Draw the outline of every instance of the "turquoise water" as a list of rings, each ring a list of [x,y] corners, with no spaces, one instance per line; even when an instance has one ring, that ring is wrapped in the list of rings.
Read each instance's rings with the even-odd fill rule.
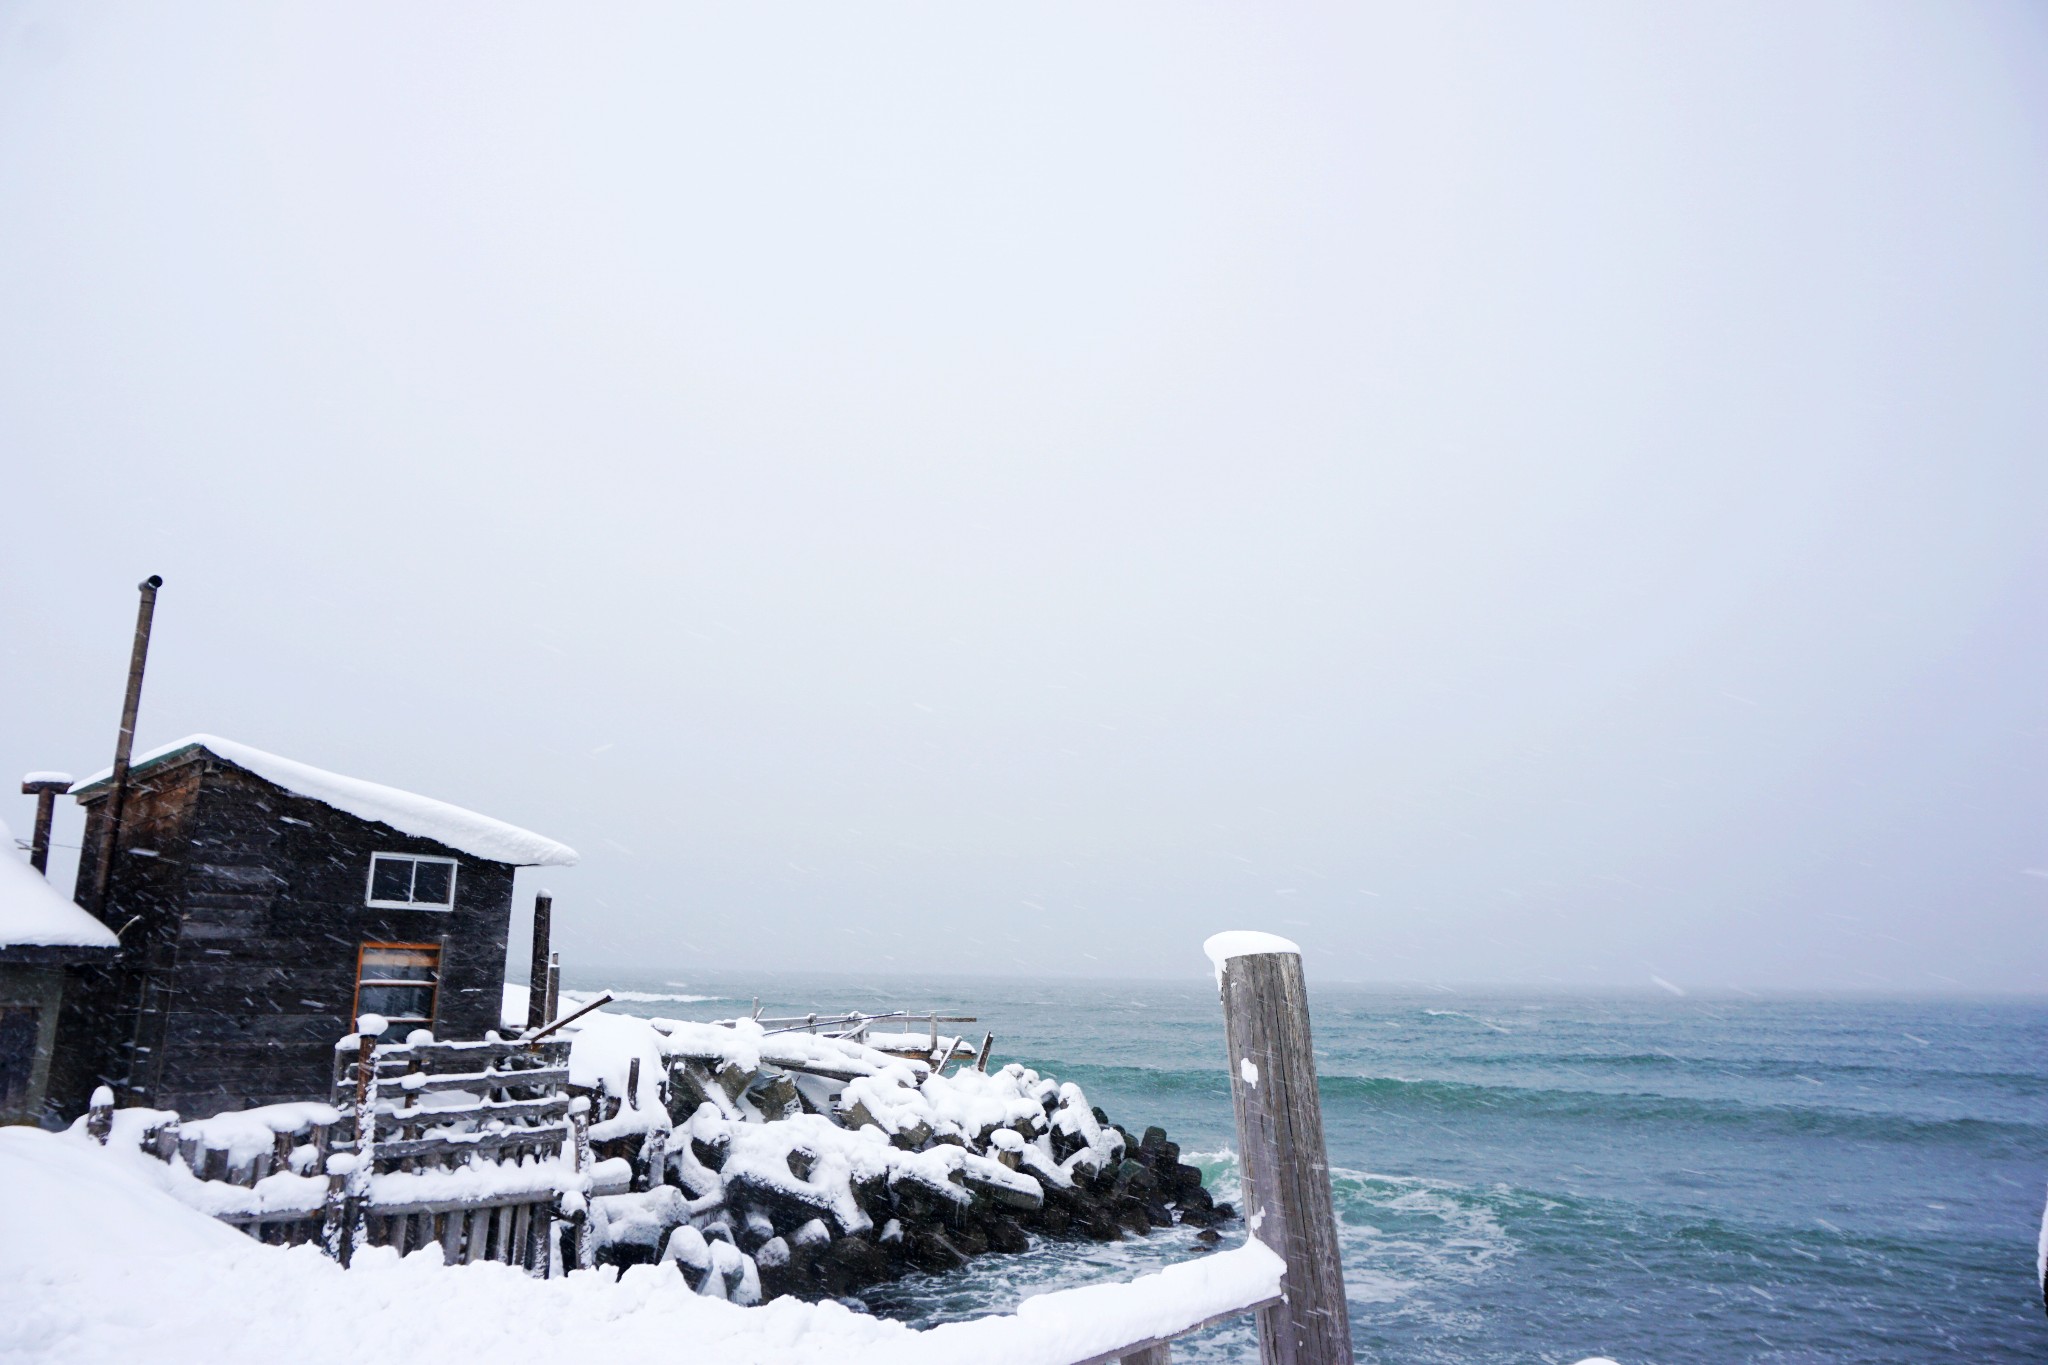
[[[1312,984],[1313,1028],[1358,1359],[1391,1362],[1569,1362],[1600,1353],[1624,1362],[2048,1361],[2048,1322],[2033,1271],[2048,1165],[2048,1001],[1614,997],[1396,990]],[[996,1055],[1078,1082],[1127,1129],[1162,1123],[1226,1198],[1236,1191],[1220,1014],[1210,983],[698,976],[640,972],[593,976],[575,984],[725,996],[725,1001],[636,1003],[635,1011],[704,1019],[732,1013],[760,993],[767,1013],[899,1007],[977,1014],[997,1038]],[[1200,1252],[1184,1231],[1116,1245],[1041,1243],[1021,1257],[990,1257],[956,1275],[910,1280],[867,1295],[867,1308],[923,1324],[1008,1308],[1031,1291],[1128,1275]],[[1248,1322],[1180,1344],[1175,1360],[1219,1362],[1257,1359]]]

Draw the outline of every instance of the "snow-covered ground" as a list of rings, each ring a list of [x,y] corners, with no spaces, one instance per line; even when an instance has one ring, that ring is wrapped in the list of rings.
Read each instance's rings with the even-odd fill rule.
[[[783,1299],[750,1309],[693,1293],[672,1265],[589,1271],[543,1282],[496,1263],[443,1267],[436,1247],[402,1258],[385,1248],[363,1249],[347,1272],[310,1246],[283,1248],[262,1245],[175,1199],[146,1166],[80,1135],[0,1129],[0,1209],[7,1210],[0,1245],[0,1361],[95,1365],[147,1361],[152,1365],[353,1365],[379,1359],[494,1362],[675,1358],[701,1365],[968,1365],[1063,1365],[1151,1334],[1178,1331],[1210,1315],[1277,1292],[1280,1259],[1255,1242],[1122,1285],[1095,1286],[1027,1299],[1018,1313],[922,1331],[853,1313],[840,1305]]]

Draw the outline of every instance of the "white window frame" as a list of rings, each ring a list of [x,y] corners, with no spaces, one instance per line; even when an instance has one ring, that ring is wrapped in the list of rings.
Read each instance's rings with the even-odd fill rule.
[[[370,907],[419,910],[441,913],[452,912],[457,891],[457,880],[459,876],[459,861],[452,858],[401,852],[374,852],[371,857],[366,883],[366,905]],[[442,864],[450,868],[449,885],[449,898],[447,902],[421,902],[414,900],[382,900],[374,898],[374,892],[378,859],[405,859],[416,865],[421,862]]]

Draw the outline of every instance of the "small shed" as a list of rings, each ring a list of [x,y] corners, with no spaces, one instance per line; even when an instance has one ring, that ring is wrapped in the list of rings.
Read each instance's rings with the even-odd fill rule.
[[[395,1040],[425,1028],[446,1039],[479,1038],[499,1023],[515,869],[575,863],[574,850],[537,834],[424,796],[333,773],[218,737],[197,734],[141,755],[133,762],[102,920],[120,933],[119,959],[74,995],[59,1043],[63,1098],[75,1107],[96,1083],[112,1085],[121,1103],[176,1109],[187,1116],[326,1095],[335,1043],[365,1012],[385,1016]],[[101,773],[76,789],[88,817],[77,888],[83,900],[103,845],[111,773]]]
[[[46,1099],[67,967],[112,961],[119,946],[115,934],[48,884],[45,878],[14,854],[14,836],[0,821],[0,1124],[37,1122]]]

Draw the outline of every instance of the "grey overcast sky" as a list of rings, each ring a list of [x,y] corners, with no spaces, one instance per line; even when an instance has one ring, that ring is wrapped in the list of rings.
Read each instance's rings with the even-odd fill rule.
[[[1254,926],[1295,936],[1324,978],[1651,987],[2048,989],[2048,21],[2040,7],[1937,4],[1054,6],[71,5],[0,3],[0,773],[109,761],[138,578],[166,576],[139,742],[202,730],[477,808],[576,845],[583,864],[548,876],[569,961],[691,972],[770,967],[1192,975],[1209,931]]]

